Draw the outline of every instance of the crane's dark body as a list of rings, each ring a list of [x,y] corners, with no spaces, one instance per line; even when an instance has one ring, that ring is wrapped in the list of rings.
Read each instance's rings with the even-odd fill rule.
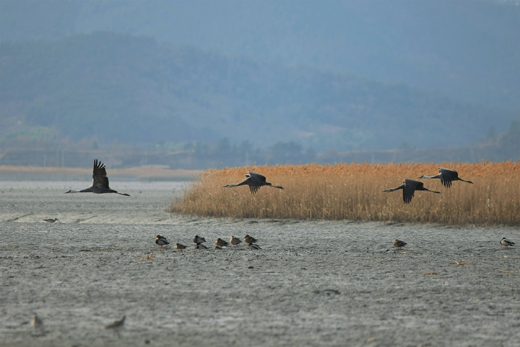
[[[410,203],[413,197],[416,190],[420,190],[427,191],[434,193],[440,193],[441,192],[430,190],[424,187],[423,183],[421,182],[409,179],[405,179],[402,185],[398,187],[384,190],[383,192],[390,192],[401,189],[403,190],[403,199],[404,203]]]
[[[452,181],[461,181],[472,184],[474,183],[471,181],[464,180],[458,177],[458,175],[457,171],[450,169],[441,167],[440,169],[439,167],[439,174],[438,174],[434,176],[426,176],[424,175],[418,178],[438,179],[437,178],[441,180],[441,182],[444,186],[448,188],[452,186]]]
[[[96,194],[113,193],[125,196],[131,196],[125,193],[120,193],[114,190],[109,187],[109,181],[107,176],[106,171],[105,165],[96,159],[94,160],[93,175],[93,182],[92,186],[82,190],[70,190],[65,193],[80,193],[91,192]]]
[[[258,191],[260,187],[265,186],[269,186],[274,188],[283,189],[283,187],[279,186],[272,185],[271,183],[267,182],[266,181],[266,177],[257,173],[252,172],[248,172],[248,174],[246,174],[246,179],[243,181],[237,184],[229,184],[223,187],[235,187],[244,185],[248,185],[252,194],[254,195]]]

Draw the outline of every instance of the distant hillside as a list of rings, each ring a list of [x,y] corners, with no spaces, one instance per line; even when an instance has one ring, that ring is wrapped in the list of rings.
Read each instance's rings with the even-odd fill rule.
[[[394,148],[403,144],[420,147],[464,145],[481,138],[491,126],[504,130],[516,114],[457,101],[440,95],[411,88],[403,84],[385,84],[349,75],[231,57],[187,47],[181,47],[158,43],[153,39],[105,33],[71,36],[57,41],[34,41],[18,43],[2,43],[0,47],[0,134],[4,139],[21,127],[38,127],[77,140],[86,137],[94,137],[100,140],[142,143],[197,141],[211,142],[226,137],[233,142],[248,140],[255,146],[266,147],[280,141],[296,141],[317,151],[333,148],[340,151],[364,148]]]
[[[251,56],[263,61],[274,61],[286,64],[312,66],[320,69],[350,73],[389,83],[402,83],[425,90],[440,91],[443,95],[519,112],[520,105],[520,2],[516,0],[422,0],[418,1],[402,0],[373,1],[359,0],[283,0],[168,1],[118,0],[0,0],[0,38],[1,42],[61,38],[66,36],[104,31],[151,37],[159,41],[211,49],[233,56]]]

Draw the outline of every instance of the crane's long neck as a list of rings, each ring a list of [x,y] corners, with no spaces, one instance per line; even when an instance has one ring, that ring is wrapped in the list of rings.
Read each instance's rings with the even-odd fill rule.
[[[468,183],[473,184],[473,182],[468,180],[464,180],[460,178],[458,178],[458,180]]]
[[[404,185],[401,185],[401,186],[394,188],[387,189],[382,192],[390,192],[402,189],[404,189]]]
[[[438,175],[432,176],[428,176],[424,175],[418,178],[434,179],[439,178],[440,180],[441,176],[439,173]]]

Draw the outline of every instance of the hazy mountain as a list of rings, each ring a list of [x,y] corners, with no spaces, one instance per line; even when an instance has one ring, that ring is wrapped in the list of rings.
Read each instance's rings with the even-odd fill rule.
[[[407,0],[340,1],[262,0],[251,1],[235,0],[203,1],[129,0],[44,0],[0,0],[0,38],[3,42],[47,38],[59,38],[74,34],[107,31],[152,37],[161,42],[184,44],[217,51],[234,56],[250,56],[259,60],[310,66],[323,70],[340,71],[390,83],[402,82],[426,90],[434,90],[451,97],[519,112],[520,105],[520,1],[466,0],[417,1]]]
[[[231,57],[211,52],[159,43],[153,39],[107,33],[85,34],[57,40],[43,40],[0,44],[0,114],[3,136],[13,129],[39,126],[76,140],[86,137],[95,137],[102,141],[118,140],[123,142],[144,143],[195,141],[211,142],[227,136],[235,143],[246,140],[259,147],[270,146],[279,141],[295,141],[319,151],[330,149],[343,150],[362,148],[392,148],[404,144],[420,147],[461,145],[480,139],[492,125],[501,132],[516,114],[494,108],[462,102],[436,94],[415,89],[403,84],[386,84],[342,73],[326,72],[311,68],[289,66],[279,63],[265,63],[250,59]]]

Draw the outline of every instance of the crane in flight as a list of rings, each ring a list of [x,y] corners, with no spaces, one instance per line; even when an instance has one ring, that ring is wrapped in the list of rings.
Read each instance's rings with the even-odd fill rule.
[[[451,169],[445,168],[440,167],[439,170],[439,174],[438,174],[434,176],[426,176],[424,175],[418,178],[436,179],[439,178],[444,186],[448,188],[452,186],[452,181],[457,181],[457,180],[473,184],[473,182],[472,181],[464,180],[458,177],[458,175],[457,171]]]
[[[229,184],[223,187],[235,187],[244,185],[248,185],[252,194],[254,195],[262,186],[268,186],[280,189],[283,189],[283,187],[279,186],[272,185],[271,183],[267,182],[266,181],[266,177],[257,173],[249,171],[246,175],[246,179],[243,181],[237,184]]]
[[[403,190],[403,199],[404,203],[410,203],[413,197],[416,190],[422,190],[440,194],[440,192],[436,191],[430,190],[424,187],[423,183],[421,182],[409,179],[405,179],[402,185],[398,187],[384,190],[383,192],[390,192],[401,189]]]
[[[65,193],[80,193],[91,192],[96,194],[113,193],[125,196],[131,196],[125,193],[120,193],[114,190],[109,187],[109,181],[106,172],[105,165],[96,159],[95,158],[93,169],[93,184],[89,187],[85,189],[81,190],[70,190]]]

